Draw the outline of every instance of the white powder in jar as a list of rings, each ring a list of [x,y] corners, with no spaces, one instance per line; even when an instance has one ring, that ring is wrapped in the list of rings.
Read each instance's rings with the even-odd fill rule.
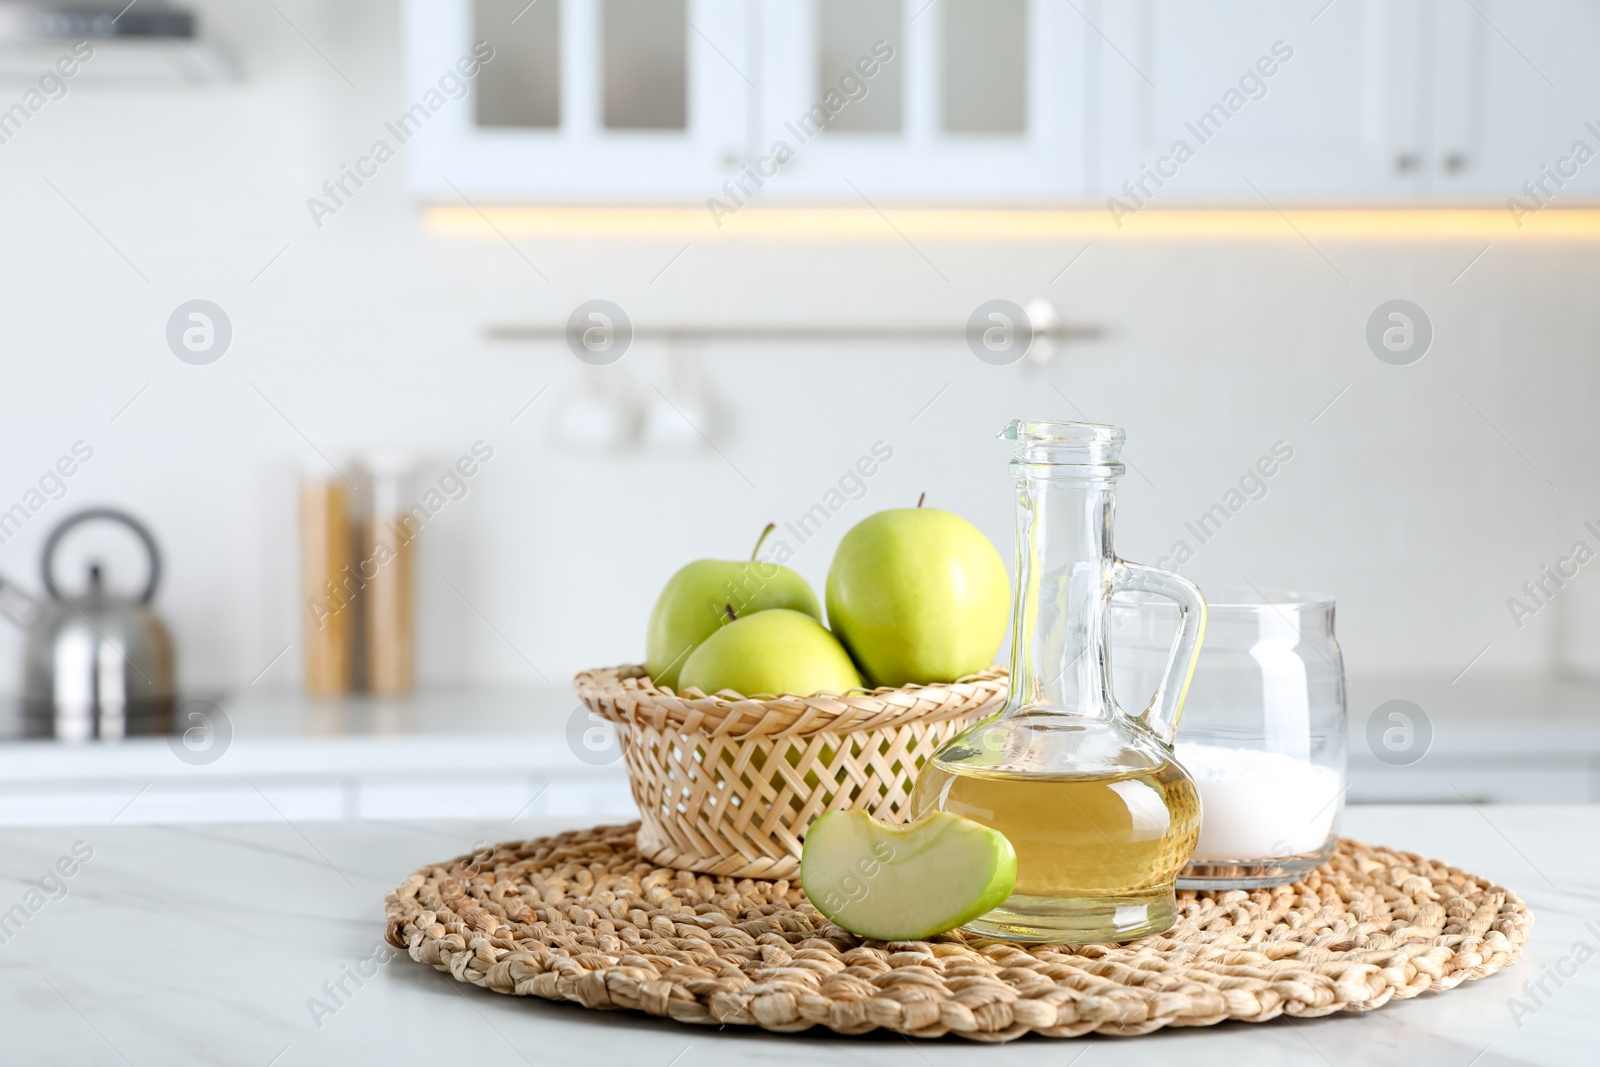
[[[1285,754],[1180,741],[1176,746],[1177,759],[1195,780],[1201,800],[1202,824],[1193,862],[1257,861],[1306,853],[1319,849],[1329,836],[1338,806],[1340,775],[1336,770]]]

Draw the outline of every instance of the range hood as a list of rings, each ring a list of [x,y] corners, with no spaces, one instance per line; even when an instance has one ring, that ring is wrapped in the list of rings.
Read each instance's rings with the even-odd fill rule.
[[[77,64],[73,83],[132,84],[202,84],[233,80],[235,70],[222,51],[202,36],[198,17],[188,9],[148,0],[107,4],[61,2],[42,0],[0,0],[0,82],[35,82],[84,41],[92,48],[92,58]]]

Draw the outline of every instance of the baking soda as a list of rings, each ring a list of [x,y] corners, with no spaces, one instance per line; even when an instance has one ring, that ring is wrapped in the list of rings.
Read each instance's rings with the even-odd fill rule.
[[[1218,863],[1265,860],[1313,852],[1324,846],[1337,813],[1341,776],[1336,770],[1285,754],[1180,741],[1176,746],[1177,759],[1194,779],[1200,793],[1202,816],[1200,838],[1191,862]]]

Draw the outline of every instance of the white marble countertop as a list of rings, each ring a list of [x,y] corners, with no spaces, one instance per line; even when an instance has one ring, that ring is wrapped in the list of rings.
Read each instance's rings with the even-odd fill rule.
[[[314,1018],[309,1002],[380,947],[383,894],[414,868],[469,850],[477,840],[525,837],[575,824],[570,820],[273,823],[166,826],[95,825],[0,829],[0,913],[14,916],[0,931],[0,1002],[6,1024],[0,1062],[39,1065],[241,1065],[245,1067],[570,1064],[613,1063],[630,1067],[836,1061],[918,1067],[964,1064],[1153,1065],[1229,1063],[1433,1067],[1593,1063],[1600,1018],[1600,821],[1589,806],[1353,806],[1346,815],[1347,834],[1426,853],[1505,884],[1523,896],[1537,917],[1525,958],[1509,972],[1366,1014],[1172,1031],[1137,1038],[1027,1039],[1005,1046],[980,1046],[957,1039],[913,1043],[897,1036],[777,1035],[686,1027],[654,1019],[487,993],[400,957],[380,968],[332,1014]],[[1560,970],[1561,986],[1549,977],[1531,1015],[1513,1011],[1527,983]],[[70,876],[28,895],[73,848]]]

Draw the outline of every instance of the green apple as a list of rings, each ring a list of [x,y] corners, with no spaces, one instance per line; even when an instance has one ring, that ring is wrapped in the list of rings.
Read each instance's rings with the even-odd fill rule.
[[[1011,594],[1005,565],[991,542],[974,526],[953,512],[920,507],[879,511],[847,531],[836,552],[826,581],[827,620],[874,687],[948,682],[989,667],[1006,633]]]
[[[846,650],[813,616],[800,611],[778,608],[743,616],[718,629],[696,647],[682,667],[679,680],[683,689],[695,687],[708,694],[728,689],[745,696],[790,694],[807,696],[822,692],[842,693],[861,687],[862,681]]]
[[[841,928],[863,937],[887,941],[919,940],[960,926],[996,908],[1012,894],[1016,878],[1016,856],[1012,845],[1002,832],[950,813],[933,812],[908,825],[886,825],[862,811],[828,812],[812,822],[804,838],[801,877],[806,896],[817,910]]]
[[[660,687],[677,689],[682,667],[693,649],[733,617],[782,607],[806,613],[820,622],[823,616],[815,593],[803,577],[788,568],[770,562],[756,561],[754,551],[749,561],[697,560],[682,567],[669,580],[652,610],[647,630],[646,667],[653,682]],[[756,552],[775,525],[769,523],[756,544]]]

